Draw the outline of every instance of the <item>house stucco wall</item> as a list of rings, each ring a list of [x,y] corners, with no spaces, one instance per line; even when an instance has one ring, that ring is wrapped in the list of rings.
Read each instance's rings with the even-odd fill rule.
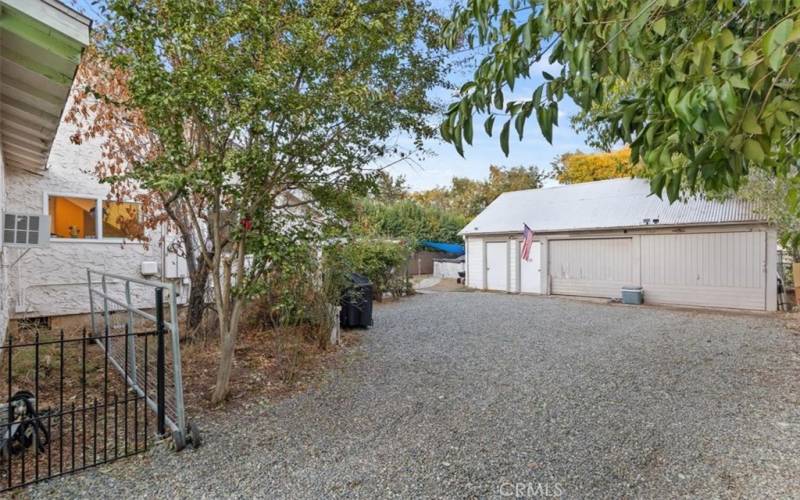
[[[13,261],[20,258],[13,268],[6,269],[9,293],[12,304],[10,316],[14,318],[64,315],[89,312],[88,292],[86,269],[90,269],[140,278],[141,262],[154,261],[161,267],[162,258],[159,238],[153,238],[153,243],[147,246],[137,242],[114,242],[90,240],[51,240],[48,246],[30,249],[6,248],[4,259]],[[74,130],[72,126],[62,122],[52,146],[47,169],[40,175],[12,168],[6,174],[7,211],[24,213],[46,213],[46,193],[105,198],[110,188],[100,184],[90,173],[100,157],[100,143],[95,140],[78,145],[72,144],[69,139]],[[152,289],[135,287],[133,291],[136,303],[142,307],[152,306]],[[112,283],[108,289],[116,295],[122,293],[122,286]]]

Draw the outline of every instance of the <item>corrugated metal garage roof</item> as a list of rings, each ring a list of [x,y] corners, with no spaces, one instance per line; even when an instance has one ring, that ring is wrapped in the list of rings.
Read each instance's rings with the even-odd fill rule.
[[[737,199],[719,202],[696,198],[684,202],[678,201],[671,205],[667,201],[651,195],[648,180],[625,178],[505,193],[501,195],[463,229],[460,234],[473,234],[521,232],[523,223],[527,224],[536,232],[545,232],[645,226],[644,219],[658,219],[658,225],[715,224],[741,222],[763,222],[762,218],[754,213],[750,203]]]

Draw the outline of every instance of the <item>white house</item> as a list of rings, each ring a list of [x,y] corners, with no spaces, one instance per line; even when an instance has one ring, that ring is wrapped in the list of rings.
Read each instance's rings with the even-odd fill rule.
[[[86,268],[129,276],[141,276],[155,269],[159,278],[178,277],[183,273],[175,257],[167,254],[156,237],[150,246],[124,240],[119,221],[121,215],[138,217],[138,206],[131,203],[118,203],[107,200],[108,187],[102,185],[89,173],[99,158],[99,144],[90,142],[77,146],[70,142],[71,128],[61,120],[82,50],[89,41],[90,19],[54,0],[0,0],[0,40],[2,44],[2,61],[0,77],[2,112],[0,151],[0,209],[3,227],[0,257],[0,341],[4,338],[9,319],[62,317],[89,312]],[[141,306],[152,305],[152,296],[134,298]]]
[[[774,311],[777,307],[777,233],[742,200],[732,199],[720,202],[697,198],[672,204],[650,195],[649,182],[639,179],[615,179],[603,181],[505,193],[500,196],[461,231],[466,243],[466,269],[467,287],[519,293],[619,298],[623,286],[643,286],[645,303],[682,305]],[[523,224],[527,224],[536,234],[528,261],[519,258]]]

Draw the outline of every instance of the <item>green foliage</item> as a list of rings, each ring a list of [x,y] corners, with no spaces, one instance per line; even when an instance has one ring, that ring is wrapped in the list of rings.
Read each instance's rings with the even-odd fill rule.
[[[273,343],[275,348],[275,360],[284,380],[290,382],[294,380],[309,352],[314,352],[315,348],[324,350],[328,348],[332,339],[332,333],[339,323],[338,306],[345,283],[345,269],[341,266],[330,266],[331,262],[322,259],[319,251],[302,245],[295,245],[289,248],[285,258],[276,257],[270,270],[259,281],[262,290],[246,310],[243,319],[246,329],[258,332],[264,342]]]
[[[467,178],[454,177],[450,188],[437,188],[412,194],[412,198],[425,205],[459,214],[467,219],[460,229],[471,219],[484,209],[503,192],[540,188],[546,175],[534,166],[501,167],[493,165],[489,166],[489,178],[485,180],[475,180]]]
[[[374,199],[385,202],[394,202],[405,199],[409,193],[409,189],[405,177],[401,175],[394,177],[389,173],[383,170],[378,172],[375,177],[375,185],[370,197]]]
[[[428,120],[437,109],[427,91],[442,82],[443,58],[434,36],[440,18],[422,1],[390,0],[378,3],[334,0],[296,1],[225,0],[212,2],[137,0],[109,0],[109,22],[97,48],[112,68],[127,75],[127,100],[116,104],[140,112],[151,134],[149,148],[105,181],[131,180],[146,189],[164,193],[189,206],[194,217],[210,230],[196,229],[196,238],[210,240],[199,246],[213,249],[212,277],[217,277],[223,253],[238,252],[238,244],[256,256],[247,268],[251,277],[267,271],[275,255],[274,244],[295,236],[306,242],[313,233],[285,229],[306,222],[302,210],[312,204],[318,219],[330,219],[355,196],[363,195],[376,182],[368,166],[389,153],[384,140],[402,130],[419,142],[435,133]],[[241,297],[252,288],[241,274],[232,287]],[[239,222],[249,220],[247,229]]]
[[[312,275],[317,271],[317,248],[319,244],[320,232],[312,226],[313,222],[307,213],[289,219],[285,216],[280,218],[258,221],[252,235],[249,235],[247,252],[252,262],[268,264],[258,278],[245,281],[237,286],[236,293],[246,296],[256,296],[275,293],[279,279],[291,280],[299,276]]]
[[[473,115],[483,113],[506,119],[500,139],[504,151],[508,150],[508,125],[535,116],[542,134],[551,142],[553,125],[557,125],[558,103],[568,94],[585,112],[602,103],[621,85],[630,85],[599,119],[606,125],[603,140],[631,144],[633,163],[644,160],[655,194],[666,192],[670,200],[677,199],[683,185],[713,190],[736,189],[754,166],[784,177],[800,152],[798,137],[800,114],[800,59],[797,52],[800,39],[800,5],[794,0],[717,1],[693,0],[578,0],[574,1],[538,0],[500,2],[468,0],[464,7],[456,7],[443,35],[451,49],[489,45],[488,55],[481,60],[471,80],[460,88],[460,100],[449,107],[439,132],[462,153],[464,141],[471,142]],[[527,99],[506,101],[504,94],[513,88],[517,78],[529,78],[536,62],[546,60],[562,67],[555,76],[542,71],[543,81]]]
[[[339,270],[339,276],[346,272],[356,272],[367,276],[373,283],[376,297],[380,298],[383,292],[390,292],[393,296],[397,297],[410,293],[411,287],[405,272],[411,249],[408,245],[392,241],[361,238],[344,243],[337,244],[326,248],[325,253],[326,268]]]
[[[619,141],[615,134],[611,125],[605,119],[619,104],[621,100],[631,97],[635,86],[631,77],[626,80],[618,80],[608,88],[602,102],[594,102],[589,109],[581,109],[574,115],[570,117],[570,124],[574,130],[584,135],[586,139],[586,144],[593,148],[606,152],[610,152],[619,146]],[[646,77],[647,70],[643,69],[636,74],[642,78]]]
[[[299,245],[295,241],[287,241],[285,256],[271,255],[273,264],[269,271],[258,282],[258,302],[260,306],[255,309],[257,316],[255,320],[263,327],[268,327],[281,336],[296,334],[299,330],[304,332],[308,340],[313,340],[321,349],[328,347],[331,330],[339,320],[334,311],[345,285],[345,274],[347,270],[343,263],[331,260],[321,259],[319,251],[306,245]]]
[[[135,115],[149,135],[118,133],[120,149],[134,149],[121,160],[114,156],[105,181],[116,184],[128,182],[153,193],[166,209],[187,214],[185,218],[169,216],[182,231],[191,234],[211,276],[221,341],[219,369],[212,400],[222,402],[229,389],[239,321],[245,302],[262,290],[261,281],[275,271],[282,247],[311,245],[313,236],[324,236],[316,227],[333,219],[356,196],[364,195],[375,182],[369,167],[390,153],[385,141],[398,131],[411,135],[421,150],[423,140],[436,133],[429,120],[438,107],[428,97],[429,90],[442,83],[443,57],[435,37],[440,19],[424,1],[400,0],[369,2],[354,0],[267,1],[259,0],[108,0],[107,23],[95,49],[114,76],[124,75],[124,90],[117,100],[95,88],[98,105],[114,107],[114,113]],[[118,125],[129,131],[125,119]]]
[[[393,239],[402,239],[414,247],[422,240],[429,240],[456,243],[463,241],[458,232],[467,224],[468,219],[461,215],[435,207],[423,205],[416,201],[410,199],[389,203],[365,199],[358,205],[357,216],[350,229],[354,234],[370,237],[381,237]]]
[[[738,192],[739,197],[754,204],[755,211],[777,229],[780,244],[793,255],[794,261],[800,261],[800,216],[795,208],[791,206],[793,180],[782,177],[775,177],[759,169],[751,173]],[[795,177],[797,173],[796,169],[792,169],[790,176]]]

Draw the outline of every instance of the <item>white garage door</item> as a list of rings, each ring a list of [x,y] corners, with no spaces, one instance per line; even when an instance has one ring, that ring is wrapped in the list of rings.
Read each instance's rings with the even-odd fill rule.
[[[486,242],[486,286],[488,290],[497,290],[508,291],[508,246],[507,242]]]
[[[729,232],[723,233],[647,235],[641,237],[641,278],[647,303],[707,306],[749,309],[764,309],[766,301],[766,232]]]
[[[621,287],[632,284],[633,275],[632,238],[606,238],[604,239],[587,239],[551,240],[549,244],[549,270],[551,278],[551,293],[555,294],[613,298],[621,296]]]

